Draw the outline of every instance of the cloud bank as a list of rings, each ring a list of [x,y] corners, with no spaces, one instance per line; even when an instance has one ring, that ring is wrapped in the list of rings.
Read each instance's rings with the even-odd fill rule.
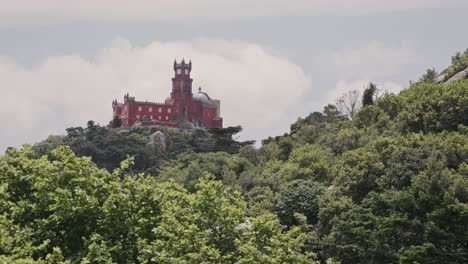
[[[103,20],[131,20],[154,19],[183,19],[189,17],[224,18],[271,16],[299,16],[322,15],[357,15],[383,13],[414,9],[443,7],[452,8],[468,7],[468,4],[463,0],[373,0],[239,0],[141,0],[137,1],[117,0],[82,0],[78,1],[66,0],[43,0],[39,1],[21,0],[10,1],[0,0],[0,17],[5,22],[21,23],[36,22],[43,22],[47,20],[69,20],[80,19]]]
[[[410,41],[403,41],[397,44],[392,45],[375,40],[358,46],[350,45],[346,45],[342,48],[322,53],[317,60],[320,64],[332,71],[336,72],[337,78],[356,79],[368,79],[370,75],[373,78],[383,79],[392,78],[399,73],[406,70],[420,67],[421,63],[427,62],[428,58],[422,57],[418,51],[418,47]]]
[[[393,66],[398,65],[416,63],[422,60],[416,56],[415,48],[408,43],[403,43],[396,47],[390,47],[379,41],[373,41],[364,46],[354,47],[346,47],[341,50],[333,52],[327,60],[330,60],[333,65],[340,66],[346,66],[353,67],[358,66],[381,65],[389,65]]]
[[[213,97],[221,100],[221,112],[226,125],[242,125],[245,129],[243,139],[259,139],[287,131],[291,122],[304,110],[303,95],[310,86],[310,80],[300,67],[256,44],[241,42],[208,39],[189,42],[154,42],[146,46],[136,47],[126,40],[118,39],[107,48],[100,51],[93,60],[87,60],[77,55],[51,57],[34,67],[27,67],[0,59],[0,88],[4,99],[0,106],[0,122],[3,126],[0,132],[0,149],[4,150],[7,146],[18,146],[23,143],[32,143],[45,138],[50,134],[63,134],[65,128],[73,126],[84,126],[89,119],[104,125],[112,118],[111,101],[116,98],[121,101],[123,96],[127,91],[139,100],[162,101],[169,96],[173,73],[172,66],[174,58],[192,59],[193,65],[194,91],[199,85]]]

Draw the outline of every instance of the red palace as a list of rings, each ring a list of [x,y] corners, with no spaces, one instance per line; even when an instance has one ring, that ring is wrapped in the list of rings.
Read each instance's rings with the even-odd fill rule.
[[[183,59],[180,64],[174,61],[174,69],[175,75],[172,79],[172,91],[169,98],[166,99],[164,103],[160,103],[143,101],[138,101],[127,93],[124,97],[124,102],[122,103],[115,100],[112,102],[113,114],[114,118],[119,117],[122,122],[122,127],[143,126],[163,126],[183,128],[221,128],[223,120],[220,116],[220,101],[211,98],[199,88],[198,93],[192,94],[192,83],[193,79],[190,76],[192,65],[191,61],[187,64]],[[114,127],[112,120],[108,127]]]

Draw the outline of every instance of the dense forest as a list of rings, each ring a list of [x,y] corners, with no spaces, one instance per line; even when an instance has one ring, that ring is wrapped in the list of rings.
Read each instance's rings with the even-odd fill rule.
[[[263,140],[261,147],[256,148],[251,142],[240,142],[235,139],[240,127],[209,130],[183,130],[164,128],[107,129],[91,122],[85,127],[68,128],[65,136],[53,136],[32,146],[25,145],[22,149],[10,148],[0,159],[0,262],[9,263],[381,263],[468,263],[468,80],[459,80],[446,84],[434,82],[432,78],[423,77],[399,94],[377,93],[378,87],[372,83],[359,98],[361,107],[345,112],[348,108],[330,104],[323,110],[298,119],[287,134]],[[453,64],[446,72],[448,78],[457,70],[468,67],[467,52],[452,57]],[[151,144],[149,137],[160,130],[166,137],[165,146]]]

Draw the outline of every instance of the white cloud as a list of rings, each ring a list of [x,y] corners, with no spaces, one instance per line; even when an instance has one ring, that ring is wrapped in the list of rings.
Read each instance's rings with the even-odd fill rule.
[[[90,19],[105,20],[109,19],[124,20],[159,19],[173,18],[180,19],[191,17],[227,18],[238,17],[267,16],[301,16],[330,14],[351,15],[371,14],[419,8],[450,7],[467,7],[466,1],[460,0],[371,0],[246,0],[143,0],[136,1],[120,0],[82,0],[78,1],[72,0],[43,0],[39,1],[23,0],[8,1],[0,0],[0,18],[4,17],[3,22],[26,23],[33,21],[37,23],[47,20],[61,20]]]
[[[403,43],[399,46],[395,47],[388,46],[381,42],[373,41],[364,46],[358,47],[347,47],[341,50],[336,51],[331,54],[329,59],[333,65],[340,66],[351,66],[349,67],[374,65],[389,66],[407,64],[418,62],[422,60],[416,56],[415,48],[409,43]]]
[[[316,59],[323,67],[323,69],[328,69],[336,73],[336,79],[365,79],[371,77],[375,79],[392,79],[403,72],[423,67],[428,58],[422,57],[416,45],[410,41],[403,41],[396,45],[391,45],[377,41],[371,41],[363,45],[357,46],[347,46],[341,49],[325,52]]]
[[[162,101],[169,96],[173,72],[172,65],[174,58],[190,58],[193,63],[194,93],[199,85],[213,97],[221,100],[221,110],[226,126],[240,124],[245,128],[244,139],[251,138],[259,139],[287,131],[291,121],[295,119],[302,110],[302,96],[310,85],[309,80],[301,68],[283,58],[276,56],[261,46],[249,43],[208,39],[189,42],[155,42],[143,47],[134,47],[127,40],[115,40],[109,48],[104,49],[92,60],[87,60],[77,55],[50,57],[39,65],[29,68],[9,62],[0,61],[0,90],[4,99],[0,105],[0,122],[2,126],[0,133],[0,149],[10,146],[17,146],[26,142],[31,143],[44,138],[51,133],[64,133],[64,129],[71,126],[84,126],[88,120],[94,120],[104,125],[111,119],[111,101],[116,98],[121,102],[124,93],[128,92],[139,100]]]

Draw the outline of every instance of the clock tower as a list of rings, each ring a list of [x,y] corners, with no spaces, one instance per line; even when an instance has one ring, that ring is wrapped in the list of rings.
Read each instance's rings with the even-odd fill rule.
[[[175,76],[172,79],[172,90],[171,97],[173,98],[175,106],[175,110],[178,117],[182,119],[182,121],[191,121],[192,98],[193,97],[192,90],[192,83],[193,79],[190,78],[191,68],[192,70],[192,64],[190,60],[188,64],[183,59],[179,64],[175,59],[174,64],[174,72]]]

